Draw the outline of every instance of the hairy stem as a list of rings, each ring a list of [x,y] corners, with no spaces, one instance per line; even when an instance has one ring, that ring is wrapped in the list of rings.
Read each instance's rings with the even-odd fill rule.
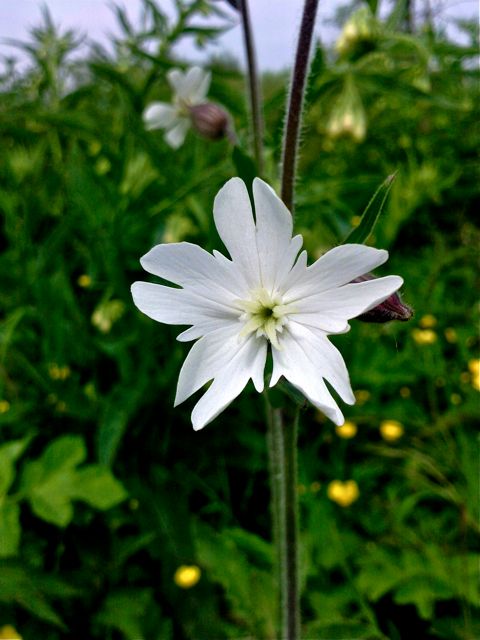
[[[281,197],[287,207],[293,214],[294,202],[294,191],[302,110],[309,64],[311,44],[318,4],[318,0],[305,0],[303,13],[291,83],[286,121],[283,140],[281,170]]]
[[[251,114],[253,130],[253,137],[254,155],[259,175],[263,175],[263,132],[264,128],[261,101],[261,96],[260,85],[257,67],[255,51],[248,4],[248,0],[237,0],[238,8],[241,16],[244,42],[247,59],[247,65]]]
[[[272,500],[272,513],[275,545],[277,550],[277,571],[280,588],[280,632],[278,636],[280,640],[298,640],[300,636],[300,614],[298,564],[298,515],[297,492],[297,453],[298,409],[292,420],[286,420],[283,409],[271,408],[267,401],[267,411],[269,428],[268,437]]]

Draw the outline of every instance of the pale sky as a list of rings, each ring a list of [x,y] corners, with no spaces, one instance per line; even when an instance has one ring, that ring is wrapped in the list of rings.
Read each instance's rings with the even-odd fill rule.
[[[107,44],[109,33],[118,33],[114,16],[110,6],[115,3],[126,7],[132,22],[137,25],[141,4],[140,0],[0,0],[0,56],[17,55],[17,50],[4,44],[4,38],[28,39],[28,29],[41,23],[40,7],[44,4],[48,6],[56,24],[65,29],[74,28],[86,35],[88,40]],[[297,32],[304,0],[251,0],[250,4],[259,64],[262,69],[278,70],[289,66],[293,58]],[[478,16],[478,0],[430,0],[430,5],[445,25],[453,19]],[[330,23],[337,7],[346,5],[346,0],[320,0],[316,29],[317,35],[325,42],[334,42],[339,30]],[[242,64],[244,59],[241,31],[239,26],[235,26],[219,40],[219,44],[206,50],[220,54],[224,52],[232,53]],[[190,60],[201,60],[206,55],[195,48],[191,39],[184,38],[177,51],[181,57]],[[216,0],[216,6],[224,8],[238,22],[235,11],[229,8],[229,3]],[[157,0],[159,6],[171,12],[172,0]],[[422,7],[422,0],[417,0],[416,6]],[[390,0],[383,0],[386,9]]]

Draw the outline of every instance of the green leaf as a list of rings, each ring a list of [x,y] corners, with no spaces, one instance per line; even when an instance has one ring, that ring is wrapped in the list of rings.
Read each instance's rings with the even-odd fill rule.
[[[114,478],[109,470],[99,465],[89,465],[79,470],[75,467],[86,458],[86,449],[83,439],[77,436],[63,436],[50,444],[39,459],[30,463],[25,467],[22,482],[22,487],[35,514],[44,520],[58,526],[67,526],[73,517],[73,500],[82,500],[99,509],[107,509],[122,501],[127,495],[121,484]]]
[[[153,596],[150,589],[138,590],[140,589],[132,589],[111,594],[105,601],[103,609],[97,618],[98,622],[109,627],[114,628],[121,632],[128,640],[141,640],[145,637],[142,628],[142,621],[145,610]]]
[[[76,472],[76,483],[75,492],[73,498],[85,501],[92,506],[100,510],[106,510],[119,503],[127,497],[127,493],[119,481],[114,478],[111,472],[108,468],[101,465],[91,465]]]
[[[42,620],[61,628],[65,630],[65,626],[47,599],[48,595],[67,598],[77,594],[78,592],[65,583],[31,571],[15,565],[0,565],[0,601],[9,604],[16,604]]]
[[[364,244],[372,232],[381,214],[388,195],[394,181],[396,174],[392,174],[379,186],[370,200],[362,215],[359,225],[353,229],[345,239],[342,244],[353,243]],[[374,203],[380,195],[384,191],[382,200],[377,210],[372,209]]]
[[[20,512],[20,508],[18,504],[12,502],[6,501],[0,504],[0,558],[4,558],[13,556],[17,554],[20,541],[21,529],[19,520]]]
[[[20,457],[32,438],[28,437],[23,439],[9,442],[0,447],[0,497],[7,493],[15,477],[15,471],[14,462]]]

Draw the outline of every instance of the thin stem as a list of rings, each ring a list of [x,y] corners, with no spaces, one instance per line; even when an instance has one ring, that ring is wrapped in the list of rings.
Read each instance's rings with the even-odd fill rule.
[[[305,88],[310,56],[311,45],[318,4],[318,0],[305,0],[304,7],[291,83],[286,122],[283,141],[281,169],[282,173],[281,180],[281,197],[287,207],[293,214],[295,180],[301,119]]]
[[[280,590],[280,640],[298,640],[300,636],[300,613],[298,563],[298,514],[297,491],[297,438],[299,409],[296,409],[294,420],[284,420],[284,410],[271,408],[267,400],[267,412],[269,429],[268,438],[272,494],[272,513],[275,545],[277,549],[277,567]]]
[[[253,129],[253,137],[254,155],[259,174],[263,175],[263,132],[264,128],[261,101],[261,92],[256,60],[254,43],[248,4],[248,0],[237,0],[238,6],[242,21],[243,35],[245,48],[247,59],[247,64],[251,113]]]

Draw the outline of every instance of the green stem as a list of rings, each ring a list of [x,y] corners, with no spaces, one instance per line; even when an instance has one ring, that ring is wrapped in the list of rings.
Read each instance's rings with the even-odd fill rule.
[[[293,214],[295,181],[300,129],[307,74],[309,66],[310,52],[316,15],[319,0],[305,0],[304,8],[297,47],[295,62],[293,70],[283,142],[281,169],[282,173],[281,182],[281,197],[287,207]]]
[[[253,137],[254,155],[259,175],[263,175],[263,132],[264,128],[261,101],[261,92],[256,60],[254,43],[248,4],[248,0],[238,0],[238,9],[241,16],[244,42],[247,59],[247,64],[251,113],[253,132]]]
[[[280,589],[280,640],[298,640],[300,636],[300,608],[298,566],[298,512],[297,489],[297,440],[299,409],[296,410],[293,420],[286,420],[284,410],[270,407],[267,397],[268,441],[272,499],[272,512],[274,540],[277,551],[277,572]]]

